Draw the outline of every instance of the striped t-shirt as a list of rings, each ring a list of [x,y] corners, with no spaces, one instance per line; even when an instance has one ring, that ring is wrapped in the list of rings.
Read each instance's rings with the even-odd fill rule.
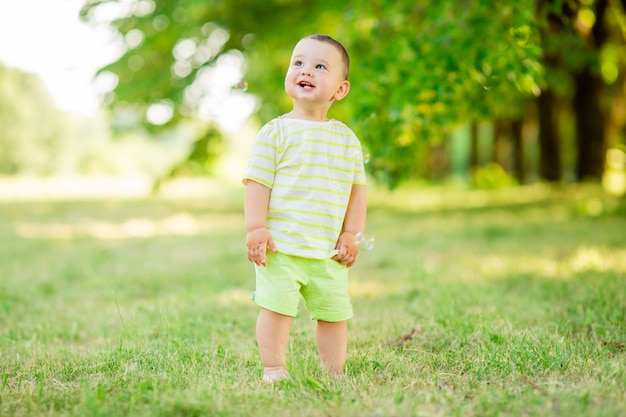
[[[335,120],[321,122],[280,117],[267,123],[259,132],[254,142],[243,181],[252,180],[271,188],[267,221],[266,225],[276,245],[278,251],[292,255],[315,259],[322,259],[334,256],[337,252],[335,248],[343,223],[353,184],[366,185],[361,146],[357,136],[344,124]]]

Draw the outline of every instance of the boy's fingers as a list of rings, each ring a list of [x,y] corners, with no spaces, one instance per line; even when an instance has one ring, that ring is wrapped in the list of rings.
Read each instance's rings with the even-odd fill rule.
[[[264,266],[266,266],[266,253],[267,245],[265,244],[261,244],[258,249],[258,261],[257,265]]]
[[[341,246],[343,247],[339,248],[339,252],[333,259],[343,264],[347,264],[349,259],[350,259],[350,255],[347,250],[345,246]]]
[[[265,266],[265,245],[260,244],[256,247],[248,247],[247,253],[249,261],[256,264],[256,265]]]

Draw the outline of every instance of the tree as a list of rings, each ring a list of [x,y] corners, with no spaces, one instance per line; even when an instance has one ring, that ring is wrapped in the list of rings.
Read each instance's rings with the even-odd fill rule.
[[[608,0],[598,0],[591,3],[594,20],[589,30],[581,29],[579,33],[585,44],[592,54],[593,58],[591,62],[576,71],[574,75],[575,92],[573,102],[573,106],[576,113],[576,123],[578,151],[576,172],[578,180],[594,179],[599,180],[604,170],[604,156],[606,152],[606,130],[607,112],[602,102],[605,83],[599,70],[599,52],[609,37],[609,29],[607,23],[607,15],[609,7]]]
[[[560,139],[558,116],[563,101],[567,101],[574,112],[577,150],[576,176],[579,181],[590,179],[599,181],[604,169],[604,157],[608,140],[606,132],[612,103],[623,91],[623,85],[617,88],[617,93],[611,94],[607,77],[603,72],[603,52],[607,46],[624,51],[624,38],[626,1],[596,0],[582,1],[538,0],[538,21],[542,23],[541,28],[544,57],[543,63],[546,70],[546,84],[538,101],[539,116],[542,121],[541,136],[542,150],[559,153]],[[548,155],[542,165],[551,165],[542,171],[542,178],[549,180],[560,180],[560,163],[556,172],[555,162],[560,160],[554,155]],[[613,63],[616,74],[612,82],[625,70],[623,59]]]
[[[338,2],[269,0],[197,1],[138,0],[134,1],[90,0],[81,14],[87,21],[97,21],[100,8],[118,6],[120,17],[113,21],[126,48],[119,60],[100,70],[116,74],[119,82],[106,101],[120,114],[135,114],[152,132],[182,124],[194,126],[194,136],[203,140],[202,147],[216,140],[212,115],[202,109],[214,90],[225,87],[217,85],[215,74],[220,64],[231,63],[231,71],[245,73],[250,93],[260,98],[258,116],[263,122],[289,109],[290,101],[282,91],[284,67],[294,43],[301,37],[314,32],[330,33],[344,42],[352,54],[351,80],[353,87],[349,98],[333,108],[336,117],[349,121],[370,154],[369,171],[391,187],[423,174],[424,153],[435,144],[444,144],[451,130],[462,123],[487,120],[500,125],[512,125],[515,147],[521,154],[521,119],[529,99],[537,99],[541,147],[541,177],[550,181],[560,181],[562,172],[560,152],[561,143],[558,117],[562,108],[573,108],[577,115],[579,178],[598,175],[603,155],[603,131],[607,118],[606,74],[600,75],[604,45],[618,45],[618,31],[613,29],[623,24],[623,8],[617,0],[512,0],[504,3],[488,0],[426,2],[379,0]],[[147,117],[157,107],[165,116],[158,120]],[[516,171],[522,173],[521,158],[516,156]],[[191,155],[209,155],[195,146]],[[589,32],[580,32],[580,22],[588,23]]]
[[[261,98],[260,118],[264,121],[289,107],[288,97],[282,94],[282,74],[293,44],[301,37],[314,32],[330,33],[342,39],[353,53],[351,79],[354,86],[348,105],[343,102],[334,110],[342,117],[349,118],[371,154],[370,171],[391,186],[421,173],[416,161],[432,141],[437,142],[447,135],[451,127],[469,118],[487,117],[493,113],[514,118],[520,111],[519,98],[532,93],[538,76],[538,51],[534,36],[531,0],[515,0],[504,5],[494,2],[470,1],[419,5],[409,0],[368,2],[275,1],[259,2],[250,0],[197,2],[190,0],[171,2],[163,0],[144,0],[133,3],[110,0],[92,0],[87,3],[82,15],[88,20],[96,20],[99,7],[116,4],[122,8],[120,18],[112,22],[126,42],[126,51],[119,60],[101,70],[116,73],[120,80],[109,101],[114,108],[132,109],[143,115],[151,106],[162,105],[171,109],[171,118],[153,130],[205,116],[198,113],[199,102],[207,96],[198,86],[223,57],[243,55],[252,71],[248,72],[249,91]]]
[[[37,175],[47,175],[53,172],[61,156],[61,150],[66,140],[67,127],[64,115],[56,109],[51,97],[37,76],[0,65],[0,175],[14,175],[20,173],[25,173]]]
[[[324,29],[338,25],[341,16],[332,17],[339,3],[293,1],[287,2],[278,0],[259,2],[255,0],[211,1],[180,0],[175,2],[166,0],[145,0],[130,2],[111,0],[91,0],[86,3],[80,15],[87,21],[96,24],[103,9],[112,8],[120,16],[109,23],[118,30],[124,51],[118,60],[100,69],[99,74],[112,73],[117,77],[118,84],[105,100],[116,114],[138,121],[152,133],[182,125],[197,139],[189,154],[192,164],[203,165],[204,161],[195,161],[196,158],[213,158],[221,137],[215,127],[215,115],[211,110],[212,101],[221,92],[227,91],[238,79],[227,81],[219,77],[220,65],[229,64],[229,72],[241,72],[246,63],[255,66],[248,80],[249,92],[260,96],[265,105],[261,109],[261,114],[275,113],[275,107],[270,106],[278,100],[263,100],[282,90],[282,82],[276,74],[281,74],[294,42],[314,29]],[[150,116],[152,110],[159,110],[164,117],[156,120]],[[175,171],[184,171],[183,166],[176,166]]]
[[[380,1],[375,3],[355,2],[348,37],[355,55],[359,57],[357,73],[360,82],[354,90],[362,93],[353,109],[355,118],[361,122],[360,136],[372,153],[370,169],[381,179],[392,186],[407,178],[418,176],[417,156],[428,142],[443,140],[451,129],[466,121],[483,119],[516,120],[521,116],[525,97],[538,93],[538,79],[541,74],[540,53],[531,1],[518,0],[502,3],[485,1],[443,2]]]

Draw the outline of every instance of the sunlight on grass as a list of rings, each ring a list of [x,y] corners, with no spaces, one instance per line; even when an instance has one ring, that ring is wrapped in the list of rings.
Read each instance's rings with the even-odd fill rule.
[[[381,282],[374,281],[358,280],[353,279],[350,283],[350,293],[352,297],[357,298],[369,298],[374,299],[379,298],[383,298],[391,293],[397,289],[385,284]]]
[[[241,305],[252,306],[251,295],[251,290],[235,289],[230,289],[230,290],[219,292],[217,299],[218,304],[222,306],[231,306],[235,304]],[[250,275],[252,280],[254,280],[252,270]]]
[[[626,249],[612,249],[589,246],[580,246],[567,256],[560,260],[547,256],[531,256],[523,254],[507,257],[500,255],[488,255],[479,262],[480,278],[501,277],[512,271],[527,274],[536,274],[546,277],[562,279],[572,279],[579,273],[590,272],[613,272],[621,274],[626,273]]]
[[[108,198],[127,200],[136,200],[149,198],[153,196],[153,188],[155,179],[147,176],[89,176],[85,177],[12,177],[8,178],[0,177],[0,201],[53,201],[86,200],[96,201]],[[220,172],[220,176],[212,178],[204,177],[181,177],[172,179],[164,183],[157,193],[158,197],[169,199],[209,199],[222,198],[234,189],[244,190],[240,182],[240,177],[233,173],[237,166],[242,167],[246,165],[239,163],[239,165],[233,164],[227,172]]]
[[[588,272],[605,272],[609,271],[621,274],[626,273],[626,249],[611,249],[589,246],[580,246],[571,254],[560,260],[548,257],[520,255],[510,257],[496,256],[487,256],[480,263],[481,277],[500,277],[508,271],[531,274],[535,273],[547,277],[563,279],[570,279],[574,274]]]
[[[390,191],[380,187],[372,186],[368,192],[369,203],[374,206],[406,211],[413,211],[436,210],[449,208],[460,209],[480,208],[495,204],[516,205],[534,203],[544,200],[552,193],[550,186],[539,184],[525,187],[522,192],[519,187],[514,187],[497,190],[461,190],[457,193],[443,193],[434,188],[428,188],[411,185],[401,186],[398,190]]]
[[[218,231],[241,229],[241,214],[224,214],[201,217],[193,216],[189,213],[177,213],[159,220],[144,218],[132,218],[119,223],[95,221],[83,221],[75,224],[65,223],[29,223],[23,222],[15,224],[15,235],[25,239],[50,239],[69,240],[84,237],[107,240],[139,238],[149,238],[157,236],[193,236]]]
[[[619,273],[626,273],[626,249],[616,249],[610,250],[605,248],[582,246],[572,256],[567,262],[572,272],[576,273],[597,271],[601,272],[608,271],[613,271]]]

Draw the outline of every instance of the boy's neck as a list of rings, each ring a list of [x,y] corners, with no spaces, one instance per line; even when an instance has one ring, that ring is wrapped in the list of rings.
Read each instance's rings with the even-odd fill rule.
[[[322,108],[316,107],[309,108],[298,106],[294,106],[294,108],[288,113],[284,115],[284,117],[314,121],[328,121],[328,112],[329,108]]]

